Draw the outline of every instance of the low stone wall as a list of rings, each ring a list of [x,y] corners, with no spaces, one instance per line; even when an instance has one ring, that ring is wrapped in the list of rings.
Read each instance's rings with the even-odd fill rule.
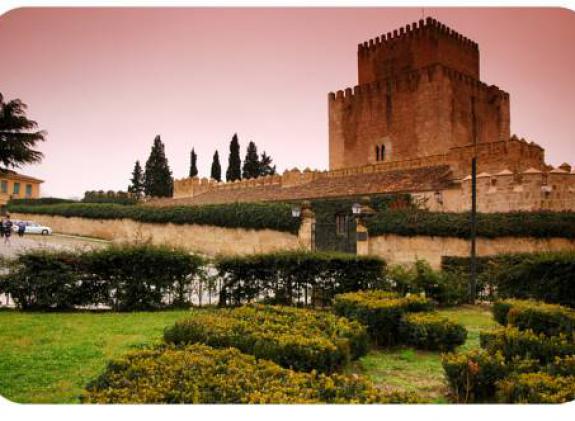
[[[384,235],[369,238],[368,254],[384,258],[388,264],[402,264],[411,263],[419,259],[426,260],[433,268],[440,269],[442,256],[470,256],[470,241],[464,239],[449,237],[416,236],[410,237],[395,235]],[[500,237],[495,239],[477,238],[477,256],[486,256],[506,253],[543,252],[565,250],[575,250],[575,240],[560,238]]]
[[[290,233],[268,230],[253,230],[185,224],[187,225],[143,223],[127,219],[105,220],[32,214],[21,214],[11,213],[12,219],[32,220],[50,227],[57,233],[94,237],[120,243],[125,242],[148,241],[154,244],[163,244],[175,247],[181,247],[194,252],[209,255],[225,254],[232,255],[268,252],[309,247],[309,238],[303,233],[298,236]]]

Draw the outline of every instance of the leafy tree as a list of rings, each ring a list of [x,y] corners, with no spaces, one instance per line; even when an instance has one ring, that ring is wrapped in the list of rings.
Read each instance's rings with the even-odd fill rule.
[[[217,181],[221,181],[221,166],[220,164],[218,151],[216,150],[213,156],[213,160],[211,168],[211,178]]]
[[[193,148],[192,148],[190,160],[191,162],[190,166],[189,177],[195,177],[198,175],[197,162],[197,156]]]
[[[144,192],[144,176],[139,160],[137,160],[134,167],[132,174],[132,178],[130,180],[131,184],[128,188],[128,192],[132,193],[138,200],[143,196]]]
[[[165,148],[159,135],[154,138],[154,141],[150,155],[145,165],[144,184],[144,191],[147,196],[156,197],[171,197],[173,192],[173,181],[165,153]]]
[[[240,148],[237,134],[234,134],[232,139],[230,143],[230,151],[229,156],[228,167],[226,173],[226,180],[229,181],[241,180],[241,169]]]
[[[276,174],[276,167],[274,164],[272,167],[272,158],[264,151],[261,156],[261,158],[259,164],[259,176],[263,176],[274,175]]]
[[[37,130],[38,126],[37,122],[29,119],[26,116],[27,105],[18,99],[5,102],[2,94],[0,92],[0,171],[4,171],[11,167],[15,168],[25,164],[39,163],[42,159],[44,155],[39,151],[33,149],[39,141],[45,141],[46,135],[45,131]]]
[[[248,146],[243,166],[243,173],[242,175],[244,179],[256,178],[259,176],[260,166],[259,157],[257,152],[257,148],[254,142],[252,140]]]

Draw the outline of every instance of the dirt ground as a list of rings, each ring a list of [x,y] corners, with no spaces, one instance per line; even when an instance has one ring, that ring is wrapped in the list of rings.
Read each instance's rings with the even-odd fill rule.
[[[56,234],[48,236],[34,235],[28,234],[21,238],[17,234],[13,234],[10,238],[10,242],[6,243],[4,238],[0,238],[0,257],[11,258],[24,251],[32,249],[78,250],[86,250],[105,246],[110,243],[107,241],[82,237],[68,236]]]

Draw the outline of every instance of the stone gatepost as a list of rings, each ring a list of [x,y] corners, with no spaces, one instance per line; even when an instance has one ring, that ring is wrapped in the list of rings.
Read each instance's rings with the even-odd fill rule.
[[[365,224],[365,219],[361,217],[357,219],[356,230],[356,242],[357,240],[356,247],[357,255],[364,256],[369,254],[369,237],[367,228]]]
[[[300,248],[310,251],[314,250],[313,249],[313,229],[315,222],[315,216],[308,201],[303,201],[301,208],[301,223],[298,234],[298,241]]]

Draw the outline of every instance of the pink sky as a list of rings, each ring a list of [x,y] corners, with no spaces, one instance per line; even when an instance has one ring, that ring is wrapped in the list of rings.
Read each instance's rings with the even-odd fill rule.
[[[155,135],[160,134],[165,144],[170,166],[176,179],[187,175],[190,149],[195,146],[201,176],[208,176],[214,149],[219,150],[224,173],[227,166],[228,144],[234,132],[239,134],[242,160],[249,140],[255,141],[259,148],[271,154],[280,171],[291,167],[327,169],[328,161],[327,93],[357,84],[356,44],[420,19],[420,8],[234,9],[105,9],[53,9],[17,9],[0,17],[0,90],[7,99],[20,98],[29,105],[29,114],[50,136],[40,148],[46,155],[42,164],[23,168],[19,171],[44,179],[43,196],[82,197],[84,190],[126,190],[135,160],[146,161]],[[425,8],[427,13],[480,44],[482,81],[496,85],[511,93],[512,132],[544,146],[549,164],[573,163],[575,82],[575,15],[566,9],[517,9]]]

